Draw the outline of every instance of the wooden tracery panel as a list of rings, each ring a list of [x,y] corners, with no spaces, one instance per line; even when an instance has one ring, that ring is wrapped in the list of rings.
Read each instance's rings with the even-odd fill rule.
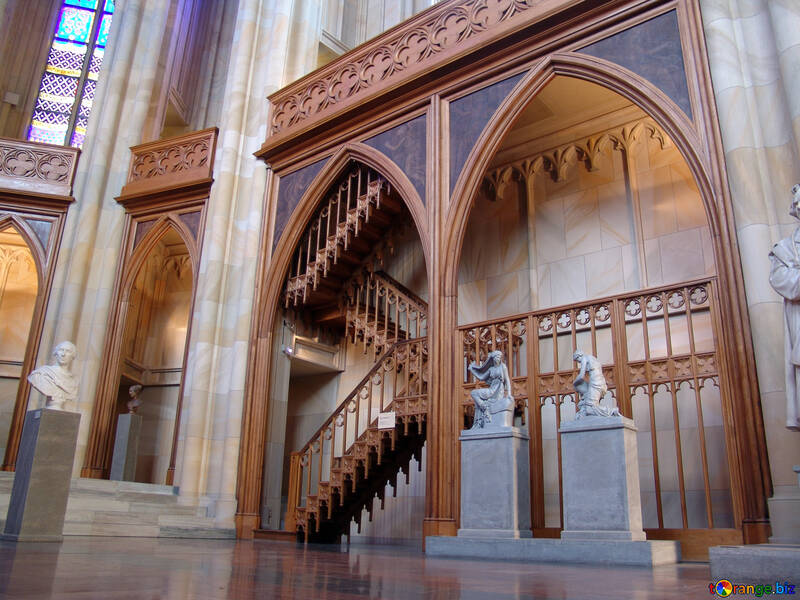
[[[24,357],[19,370],[20,376],[11,420],[2,469],[9,471],[15,470],[16,458],[30,391],[27,376],[34,367],[39,348],[45,310],[50,292],[54,270],[68,207],[72,202],[72,187],[80,151],[78,149],[0,138],[0,229],[10,224],[25,240],[36,264],[38,287]]]
[[[560,422],[574,419],[577,402],[572,384],[578,371],[571,358],[575,348],[590,352],[600,359],[609,388],[602,404],[618,406],[623,414],[634,419],[638,429],[639,461],[644,525],[651,539],[675,535],[684,542],[692,538],[719,540],[719,529],[733,540],[740,538],[732,495],[723,417],[729,410],[728,399],[720,395],[720,369],[717,344],[719,313],[715,278],[702,280],[476,324],[459,328],[463,350],[462,402],[466,425],[470,424],[473,409],[469,393],[477,384],[466,367],[471,361],[484,361],[491,350],[500,349],[506,355],[519,417],[531,432],[533,524],[536,535],[555,535],[562,526]]]

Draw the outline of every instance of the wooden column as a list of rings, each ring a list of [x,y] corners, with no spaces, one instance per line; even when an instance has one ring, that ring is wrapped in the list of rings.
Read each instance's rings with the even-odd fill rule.
[[[456,358],[462,356],[457,333],[457,291],[446,289],[444,245],[446,237],[443,230],[448,200],[447,155],[448,107],[437,95],[433,98],[429,112],[428,149],[430,157],[428,171],[428,196],[427,200],[432,236],[432,249],[429,274],[430,296],[428,323],[430,378],[427,429],[426,505],[422,536],[439,535],[456,535],[458,526],[460,467],[458,437],[461,410],[459,381]]]

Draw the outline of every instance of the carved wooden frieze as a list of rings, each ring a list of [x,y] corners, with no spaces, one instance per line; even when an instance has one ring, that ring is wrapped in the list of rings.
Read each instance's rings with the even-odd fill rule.
[[[588,171],[597,171],[606,148],[610,146],[617,150],[629,151],[636,144],[648,137],[658,142],[662,149],[669,147],[671,143],[670,139],[652,119],[644,118],[546,151],[535,154],[524,159],[500,166],[488,172],[485,177],[487,183],[498,197],[502,198],[506,189],[515,177],[526,179],[542,173],[547,173],[557,182],[565,180],[569,166],[582,162]]]
[[[131,147],[132,156],[126,185],[122,189],[122,197],[136,196],[207,181],[211,179],[217,135],[217,128],[211,128],[172,138]]]
[[[71,196],[79,149],[4,138],[0,138],[0,188],[37,195]]]
[[[581,0],[452,0],[442,2],[350,53],[271,96],[272,107],[269,135],[286,135],[315,120],[321,119],[355,104],[392,86],[409,81],[419,74],[482,46],[526,25],[581,2]]]

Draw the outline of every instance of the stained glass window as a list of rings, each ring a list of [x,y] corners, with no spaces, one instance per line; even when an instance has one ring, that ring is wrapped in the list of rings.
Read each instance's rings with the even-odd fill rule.
[[[63,0],[56,22],[56,27],[41,82],[28,134],[28,140],[63,145],[68,141],[71,146],[82,147],[91,110],[100,69],[102,64],[115,4],[114,0]]]

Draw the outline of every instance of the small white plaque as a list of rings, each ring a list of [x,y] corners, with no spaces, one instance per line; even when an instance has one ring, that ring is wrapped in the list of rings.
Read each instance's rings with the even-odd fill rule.
[[[393,411],[389,411],[391,412],[379,413],[378,418],[378,429],[394,429],[396,422],[396,413]]]

